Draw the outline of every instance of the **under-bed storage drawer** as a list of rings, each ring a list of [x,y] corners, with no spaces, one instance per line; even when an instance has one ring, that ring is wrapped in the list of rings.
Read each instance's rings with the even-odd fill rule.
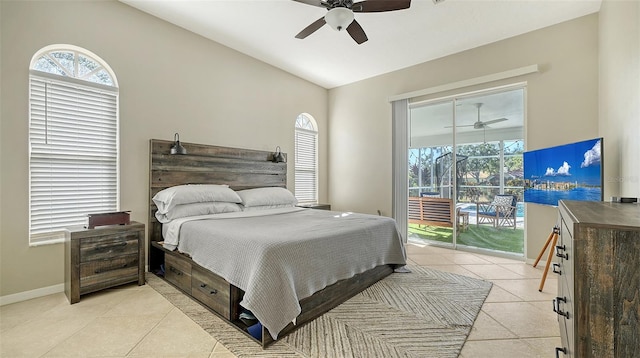
[[[191,288],[192,296],[225,318],[231,321],[231,313],[230,284],[226,281],[218,276],[198,267],[193,267],[192,274],[192,284]]]
[[[192,269],[191,265],[187,260],[173,254],[167,254],[165,257],[165,276],[166,280],[175,285],[182,290],[191,295],[191,281]]]

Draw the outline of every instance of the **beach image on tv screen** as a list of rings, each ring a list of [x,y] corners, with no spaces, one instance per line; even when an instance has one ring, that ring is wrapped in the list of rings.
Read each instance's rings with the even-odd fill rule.
[[[579,200],[602,201],[602,137],[590,140],[537,150],[525,152],[523,156],[524,164],[524,202],[558,206],[558,200]]]

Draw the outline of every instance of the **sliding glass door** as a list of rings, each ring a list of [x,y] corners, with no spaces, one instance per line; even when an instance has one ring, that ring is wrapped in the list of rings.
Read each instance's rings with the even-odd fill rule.
[[[448,101],[434,102],[410,107],[409,144],[409,201],[408,224],[409,238],[415,237],[449,246],[454,245],[454,236],[455,206],[453,182],[451,177],[454,136],[453,118],[454,114],[454,101]]]
[[[423,102],[415,102],[409,105],[409,174],[408,237],[410,241],[423,242],[454,247],[459,246],[510,253],[521,255],[524,249],[524,238],[522,205],[523,185],[522,154],[524,149],[524,88],[511,89]],[[509,205],[497,206],[492,204],[509,200]]]

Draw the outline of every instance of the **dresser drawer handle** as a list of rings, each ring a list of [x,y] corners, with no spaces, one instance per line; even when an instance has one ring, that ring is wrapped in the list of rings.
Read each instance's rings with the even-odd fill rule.
[[[172,266],[170,266],[169,269],[170,271],[179,276],[183,275],[183,273],[179,270]]]
[[[555,297],[557,298],[553,300],[553,311],[557,313],[557,314],[566,317],[568,320],[569,318],[569,312],[563,312],[560,308],[560,302],[562,302],[566,303],[566,297]]]
[[[563,347],[564,348],[557,347],[555,348],[556,358],[560,358],[559,355],[560,351],[561,352],[565,355],[567,354],[567,349]]]
[[[102,269],[97,269],[93,272],[96,274],[117,270],[125,268],[129,265],[125,263],[125,264]]]
[[[562,273],[560,269],[560,264],[557,263],[553,263],[552,266],[553,266],[552,271],[554,273],[559,274],[557,275],[562,275]]]
[[[218,291],[215,289],[211,289],[210,291],[209,289],[209,294],[213,295],[217,294]],[[200,286],[203,290],[204,291],[208,291],[206,290],[204,290],[205,289],[207,285],[205,283],[201,283]]]
[[[95,251],[106,251],[112,249],[119,248],[127,246],[127,242],[125,241],[122,242],[117,244],[100,246],[94,248]]]
[[[566,246],[564,245],[560,246],[559,244],[557,247],[556,245],[556,256],[564,259],[568,261],[569,257],[568,253],[563,254],[559,251],[566,251]]]

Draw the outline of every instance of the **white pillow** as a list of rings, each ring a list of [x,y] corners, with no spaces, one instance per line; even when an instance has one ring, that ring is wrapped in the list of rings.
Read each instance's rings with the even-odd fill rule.
[[[240,197],[245,208],[249,207],[264,206],[287,205],[292,206],[297,204],[297,200],[293,194],[287,189],[279,187],[266,187],[262,188],[248,189],[236,192]]]
[[[202,203],[179,204],[174,206],[169,212],[163,214],[157,211],[155,215],[159,222],[163,223],[167,223],[175,219],[192,216],[214,214],[233,212],[238,212],[242,210],[239,204],[227,202],[206,202]]]
[[[161,214],[166,214],[176,205],[193,203],[210,202],[223,202],[240,203],[241,199],[236,192],[231,189],[226,185],[194,184],[189,185],[182,185],[170,187],[160,191],[152,199]]]
[[[265,205],[257,206],[243,207],[242,211],[254,211],[271,209],[280,208],[294,207],[295,204],[282,204],[278,205]]]

